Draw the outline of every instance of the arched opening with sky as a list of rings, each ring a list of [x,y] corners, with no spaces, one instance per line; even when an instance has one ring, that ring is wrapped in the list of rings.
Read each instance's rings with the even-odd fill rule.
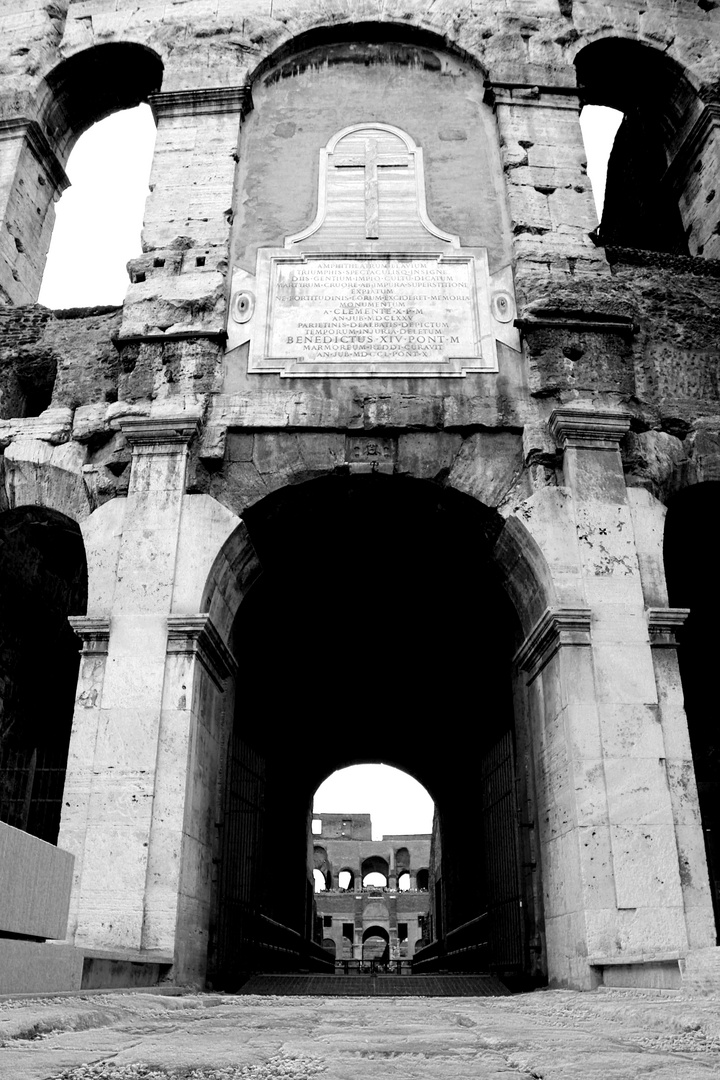
[[[434,804],[426,789],[409,774],[389,765],[379,763],[354,765],[336,771],[319,786],[314,796],[313,814],[355,811],[370,814],[372,821],[372,839],[379,840],[387,833],[430,833],[432,828]]]
[[[79,138],[70,155],[66,169],[71,184],[56,206],[56,220],[39,297],[40,303],[53,309],[122,304],[128,285],[127,262],[141,253],[141,233],[155,140],[155,126],[150,107],[144,104],[111,115],[95,124]]]

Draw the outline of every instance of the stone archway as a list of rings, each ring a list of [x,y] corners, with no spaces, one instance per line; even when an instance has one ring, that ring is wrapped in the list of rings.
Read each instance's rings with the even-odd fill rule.
[[[474,931],[492,940],[481,961],[523,977],[543,977],[536,950],[542,919],[539,887],[524,879],[520,863],[531,863],[516,827],[515,784],[527,804],[532,802],[532,748],[528,732],[516,730],[512,686],[523,683],[512,657],[526,635],[509,600],[493,552],[505,524],[498,515],[467,496],[414,480],[369,475],[358,477],[332,476],[277,493],[246,512],[243,529],[264,570],[236,611],[229,640],[238,665],[237,706],[228,761],[213,920],[215,932],[210,951],[210,978],[218,985],[233,985],[234,972],[280,960],[292,966],[291,940],[308,939],[312,920],[312,890],[306,868],[309,800],[317,783],[331,771],[354,761],[359,734],[370,730],[380,759],[407,770],[427,787],[440,808],[443,886],[441,935],[484,917]],[[479,777],[491,771],[501,742],[509,796],[501,809],[488,804],[485,825],[475,800]],[[260,846],[246,873],[226,869],[243,863],[230,841],[238,811],[230,791],[239,792]],[[265,888],[266,868],[281,843],[296,883],[278,895]],[[230,607],[213,587],[206,590],[206,603],[230,628]],[[512,552],[509,580],[521,558],[522,527],[506,538],[502,551]],[[534,576],[524,620],[530,627],[544,590]],[[497,867],[509,859],[515,870],[501,883]],[[502,837],[506,852],[493,863],[490,850]],[[418,741],[411,732],[422,719],[429,737]],[[519,596],[531,581],[527,571],[513,586]],[[274,944],[257,941],[268,928],[271,919]],[[509,904],[514,913],[510,923],[502,910]],[[286,932],[283,955],[278,940]]]

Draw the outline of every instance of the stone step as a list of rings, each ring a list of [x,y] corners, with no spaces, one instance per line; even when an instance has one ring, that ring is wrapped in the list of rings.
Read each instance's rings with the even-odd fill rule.
[[[509,990],[497,977],[490,974],[457,974],[396,976],[392,975],[284,974],[261,973],[252,975],[237,992],[242,995],[313,996],[333,996],[474,997],[509,996]]]

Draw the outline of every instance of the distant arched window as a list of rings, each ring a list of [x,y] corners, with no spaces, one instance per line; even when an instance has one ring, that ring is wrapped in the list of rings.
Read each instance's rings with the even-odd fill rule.
[[[314,891],[317,892],[326,891],[327,885],[325,877],[321,871],[317,869],[313,869],[314,887]]]
[[[383,888],[387,887],[388,881],[386,876],[378,872],[371,872],[363,877],[363,887],[368,888]]]
[[[700,206],[693,190],[693,172],[699,147],[688,151],[684,140],[705,107],[680,65],[662,51],[627,39],[607,38],[587,45],[575,60],[582,101],[586,105],[605,106],[619,111],[623,116],[609,159],[603,214],[598,231],[599,240],[607,246],[650,250],[675,254],[703,253],[717,220],[717,209]]]
[[[349,869],[342,869],[338,875],[338,885],[340,889],[345,890],[352,889],[354,882],[354,875]]]

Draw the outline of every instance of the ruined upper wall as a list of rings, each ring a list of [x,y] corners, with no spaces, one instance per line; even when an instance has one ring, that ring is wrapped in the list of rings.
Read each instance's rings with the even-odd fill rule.
[[[657,0],[639,9],[636,4],[593,0],[521,0],[501,10],[488,0],[476,0],[469,10],[466,4],[437,5],[430,0],[388,0],[379,19],[376,3],[360,1],[352,4],[314,6],[265,0],[75,0],[1,0],[0,5],[0,115],[8,117],[23,113],[37,119],[47,99],[44,81],[62,61],[101,44],[127,42],[152,48],[164,65],[163,91],[242,85],[251,81],[263,64],[303,35],[363,21],[432,32],[452,50],[477,62],[492,82],[516,82],[539,86],[576,86],[574,59],[584,46],[607,36],[641,41],[673,57],[686,71],[692,84],[705,96],[715,94],[720,80],[720,22],[712,5],[690,0]]]
[[[320,8],[274,0],[74,0],[2,0],[0,7],[0,70],[5,80],[4,99],[35,92],[39,81],[62,59],[99,44],[126,40],[154,48],[165,65],[164,90],[242,84],[266,58],[297,36],[317,28],[367,20],[425,29],[480,62],[492,80],[529,82],[541,85],[574,85],[572,61],[585,44],[609,35],[645,42],[673,55],[687,70],[696,87],[716,87],[720,49],[720,25],[712,5],[689,0],[656,0],[642,7],[619,0],[610,4],[599,0],[517,0],[503,9],[490,2],[437,5],[427,0],[387,0],[379,20],[376,3],[359,1],[349,6],[329,3]]]
[[[527,474],[518,480],[518,462],[541,462],[540,474],[553,476],[554,449],[544,424],[556,404],[583,397],[630,409],[640,439],[648,428],[679,442],[662,466],[672,472],[700,418],[707,429],[720,414],[717,338],[720,197],[715,196],[719,144],[709,139],[720,81],[720,17],[692,0],[645,6],[559,0],[489,4],[387,3],[379,20],[375,4],[309,6],[220,0],[76,0],[0,0],[0,215],[0,262],[7,270],[0,303],[31,305],[37,293],[56,200],[65,186],[64,163],[78,133],[100,115],[150,96],[159,124],[144,232],[144,255],[134,263],[123,312],[104,318],[63,323],[23,312],[21,319],[42,323],[41,371],[58,370],[51,405],[70,412],[49,427],[56,450],[75,432],[73,467],[101,480],[90,502],[122,490],[123,450],[116,420],[122,411],[193,406],[206,418],[197,485],[241,508],[293,474],[311,475],[305,453],[292,448],[268,465],[261,448],[244,447],[237,461],[227,461],[227,428],[453,432],[423,448],[382,447],[395,465],[428,477],[451,477],[480,498],[491,499],[485,485],[463,466],[463,448],[487,429],[505,429],[505,479],[492,484],[494,505],[527,495]],[[310,70],[294,62],[300,53],[349,40],[359,24],[378,40],[405,41],[442,59],[437,72],[402,66],[405,119],[426,152],[428,204],[439,225],[460,234],[462,243],[488,246],[494,265],[512,264],[524,349],[501,355],[500,372],[447,381],[375,379],[297,383],[272,375],[248,376],[237,357],[228,364],[223,345],[232,263],[251,271],[256,248],[278,244],[313,215],[319,150],[340,125],[370,119],[401,123],[396,116],[345,116],[337,91],[344,83],[361,86],[362,65]],[[577,57],[589,44],[615,38],[639,42],[683,71],[699,106],[686,109],[689,126],[670,133],[688,176],[682,207],[692,258],[673,259],[598,249],[590,235],[596,221],[578,121]],[[37,366],[32,344],[7,342],[4,355],[11,392],[1,415],[12,418],[23,366]],[[444,138],[432,126],[443,110],[443,136],[463,127],[450,121],[452,82],[474,87],[459,95],[458,116],[468,105],[477,111],[476,141]],[[641,483],[655,484],[647,451],[639,444],[629,465]],[[45,428],[30,417],[3,433],[4,443],[22,434],[42,439]],[[372,73],[378,103],[395,88],[380,68]],[[333,443],[317,460],[319,472],[344,459]],[[223,490],[232,471],[243,477],[241,502]],[[284,208],[272,205],[279,175],[285,181]],[[607,64],[608,101],[622,81]],[[109,461],[86,457],[111,445]],[[329,113],[318,121],[318,92]],[[259,194],[260,159],[268,182]],[[603,96],[603,66],[593,94]],[[491,228],[480,211],[497,212]],[[711,127],[695,124],[699,108]],[[477,190],[466,198],[474,170]]]

